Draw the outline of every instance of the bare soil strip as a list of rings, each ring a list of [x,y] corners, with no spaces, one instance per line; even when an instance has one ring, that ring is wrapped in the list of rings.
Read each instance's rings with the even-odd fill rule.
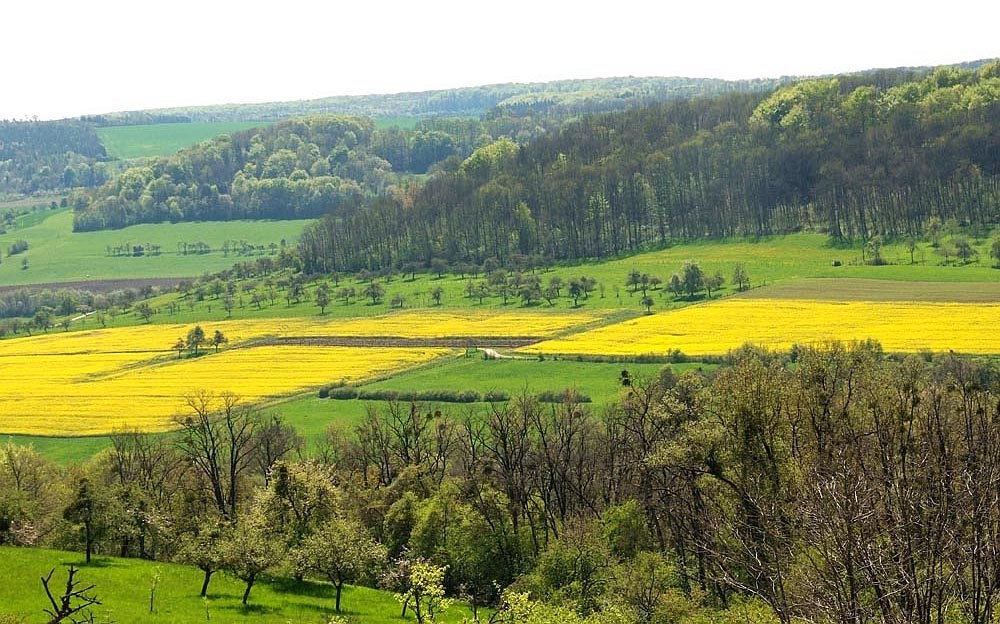
[[[87,291],[98,293],[103,293],[130,288],[136,289],[146,286],[172,287],[187,278],[179,277],[168,277],[166,278],[143,278],[77,281],[67,282],[56,282],[20,285],[0,285],[0,294],[11,291],[26,290],[59,290],[63,289]]]

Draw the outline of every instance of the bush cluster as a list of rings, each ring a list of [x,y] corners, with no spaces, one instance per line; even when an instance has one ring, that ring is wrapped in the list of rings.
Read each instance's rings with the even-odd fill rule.
[[[500,402],[507,401],[510,397],[508,393],[499,391],[492,391],[482,394],[476,391],[466,390],[462,391],[454,390],[401,391],[389,390],[367,390],[345,385],[325,387],[319,391],[319,397],[337,400],[349,400],[353,399],[393,401],[419,401],[449,403]]]

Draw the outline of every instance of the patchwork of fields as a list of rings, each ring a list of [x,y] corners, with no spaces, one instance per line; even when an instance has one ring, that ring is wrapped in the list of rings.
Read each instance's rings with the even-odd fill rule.
[[[1000,304],[839,301],[819,301],[800,299],[730,299],[643,317],[523,348],[528,353],[559,354],[619,355],[666,354],[676,349],[688,355],[719,355],[748,342],[773,349],[785,350],[796,344],[815,344],[832,341],[878,340],[889,352],[946,351],[974,354],[1000,353]]]
[[[185,396],[197,391],[232,392],[253,403],[272,400],[332,382],[372,379],[456,352],[446,347],[349,347],[325,345],[322,341],[306,345],[269,344],[266,338],[355,336],[416,338],[455,337],[503,337],[513,333],[542,338],[599,318],[590,314],[552,314],[517,312],[507,314],[410,312],[383,317],[342,321],[295,319],[277,321],[226,321],[204,325],[207,336],[221,330],[229,339],[231,347],[195,358],[179,358],[171,346],[191,328],[186,325],[152,325],[43,335],[0,342],[0,432],[39,435],[82,435],[106,433],[127,426],[149,431],[169,430],[175,415],[185,412]]]

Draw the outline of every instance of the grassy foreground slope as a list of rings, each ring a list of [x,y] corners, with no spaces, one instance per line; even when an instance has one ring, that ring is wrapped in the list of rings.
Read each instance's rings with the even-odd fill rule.
[[[245,240],[253,244],[293,244],[302,230],[311,220],[283,221],[247,221],[146,224],[116,230],[72,233],[73,214],[68,209],[42,213],[44,220],[9,230],[0,236],[0,250],[4,251],[0,269],[0,286],[134,278],[177,277],[191,277],[227,268],[242,258],[231,254],[226,257],[220,249],[225,240]],[[145,255],[140,257],[109,255],[108,249],[126,245],[161,245],[161,254],[157,256]],[[182,255],[178,251],[178,243],[204,242],[214,249],[211,253]],[[28,250],[15,256],[7,256],[7,251],[16,240],[28,241]],[[28,269],[22,268],[22,261],[27,258]],[[36,213],[28,215],[37,219]]]
[[[113,126],[97,128],[97,133],[109,155],[119,159],[129,159],[170,155],[182,149],[223,134],[228,134],[268,124],[268,122],[233,121],[227,122],[177,123],[135,125],[131,126]]]
[[[243,583],[221,573],[213,576],[206,601],[198,596],[203,575],[197,568],[167,563],[156,563],[143,560],[97,557],[88,567],[79,553],[33,548],[0,547],[0,564],[3,568],[5,582],[0,585],[0,615],[11,613],[24,617],[29,624],[49,621],[41,609],[49,606],[39,579],[54,568],[53,585],[64,587],[67,567],[71,564],[81,569],[78,578],[84,585],[95,584],[93,593],[103,604],[92,609],[96,622],[202,624],[206,622],[231,622],[323,624],[334,614],[334,590],[329,584],[309,581],[297,583],[280,579],[264,579],[253,587],[248,608],[240,605]],[[359,624],[379,624],[399,621],[399,604],[389,593],[362,587],[346,586],[342,600],[342,613]],[[457,623],[470,614],[461,605],[454,605],[440,621]],[[158,575],[152,613],[150,611],[150,587]]]

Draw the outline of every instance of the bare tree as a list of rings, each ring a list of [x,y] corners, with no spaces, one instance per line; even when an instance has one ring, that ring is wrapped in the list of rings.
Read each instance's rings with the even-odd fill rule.
[[[96,586],[92,584],[81,588],[80,581],[75,578],[78,571],[72,564],[68,569],[68,576],[65,591],[57,600],[53,594],[49,584],[55,571],[53,568],[46,577],[41,577],[41,581],[52,608],[43,610],[51,617],[48,624],[57,624],[63,622],[68,622],[75,624],[91,623],[95,621],[91,612],[81,613],[92,606],[102,604],[95,596],[87,594]],[[73,617],[80,613],[80,618]]]
[[[235,521],[237,508],[241,498],[241,482],[246,472],[254,466],[260,441],[261,422],[257,413],[248,405],[241,403],[238,396],[229,392],[218,395],[205,390],[186,396],[189,413],[175,420],[181,429],[177,445],[181,453],[207,482],[219,513],[230,521]]]

